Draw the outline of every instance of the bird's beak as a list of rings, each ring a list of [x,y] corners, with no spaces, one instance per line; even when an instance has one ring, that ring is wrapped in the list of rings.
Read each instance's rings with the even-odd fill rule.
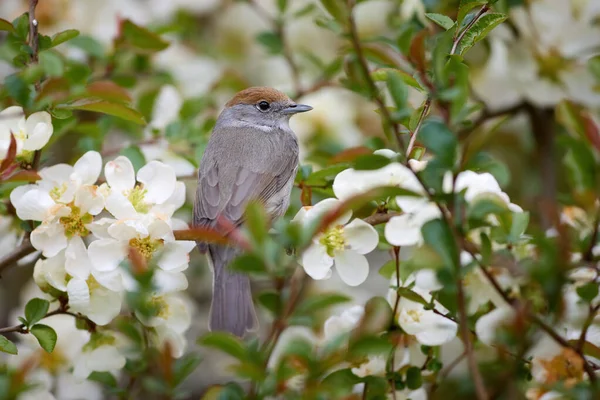
[[[313,109],[311,106],[302,104],[293,104],[282,110],[283,114],[293,114],[305,112],[309,111]]]

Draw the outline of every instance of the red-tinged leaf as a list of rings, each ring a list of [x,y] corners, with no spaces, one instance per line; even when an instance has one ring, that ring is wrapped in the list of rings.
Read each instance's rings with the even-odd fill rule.
[[[102,100],[86,98],[88,99],[81,99],[69,104],[58,107],[61,108],[81,110],[102,113],[118,117],[141,125],[145,124],[145,120],[142,114],[136,110],[126,105]]]
[[[128,250],[128,257],[131,263],[132,271],[137,275],[143,274],[148,270],[147,261],[143,255],[142,255],[138,249],[130,246]]]
[[[11,131],[11,137],[9,147],[7,152],[6,157],[0,164],[0,172],[2,172],[6,170],[14,163],[16,156],[16,149],[17,145],[16,140],[14,136]]]
[[[14,33],[16,31],[13,25],[8,21],[1,18],[0,19],[0,31],[6,31]]]
[[[37,96],[35,101],[38,102],[43,99],[48,98],[52,99],[54,103],[65,100],[69,97],[70,86],[68,80],[62,77],[52,77],[45,80]]]
[[[129,103],[132,101],[131,97],[127,91],[123,88],[115,83],[111,81],[99,81],[90,84],[86,87],[88,95],[112,102],[121,103]]]
[[[8,182],[33,182],[37,181],[42,179],[36,171],[28,170],[22,170],[8,177],[5,181]],[[15,167],[16,169],[16,164]]]
[[[581,114],[582,116],[584,133],[590,142],[596,149],[596,150],[600,151],[600,132],[598,126],[595,122],[587,112],[583,111]]]
[[[121,25],[121,33],[115,41],[116,48],[133,51],[138,53],[149,54],[163,50],[169,46],[169,43],[155,33],[143,27],[139,26],[128,20],[124,20]]]
[[[427,30],[423,30],[415,36],[411,42],[410,47],[409,54],[409,58],[419,71],[423,73],[427,70],[425,52],[425,40],[427,36]]]
[[[301,197],[301,201],[303,206],[311,206],[312,204],[312,191],[310,187],[311,186],[303,186],[302,188]]]
[[[192,228],[185,230],[176,230],[173,232],[176,240],[199,241],[206,242],[222,244],[226,244],[230,243],[230,240],[219,232],[215,230],[208,228]]]
[[[370,148],[363,146],[358,146],[360,147],[355,147],[347,149],[337,154],[328,161],[328,164],[331,165],[340,163],[345,162],[352,162],[360,156],[372,154],[374,152]]]

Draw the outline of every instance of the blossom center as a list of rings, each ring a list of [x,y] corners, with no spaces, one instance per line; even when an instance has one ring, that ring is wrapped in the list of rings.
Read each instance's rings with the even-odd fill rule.
[[[418,310],[414,310],[408,310],[407,313],[410,318],[415,322],[420,322],[420,318],[421,314]]]
[[[170,313],[170,308],[168,304],[164,299],[164,298],[156,296],[152,298],[151,303],[152,305],[157,311],[156,317],[158,317],[166,320],[169,317]]]
[[[134,238],[129,241],[129,246],[130,246],[138,250],[141,255],[147,260],[150,260],[155,252],[160,248],[163,243],[163,241],[159,239],[153,239],[149,236],[144,238]]]
[[[320,244],[324,246],[326,249],[327,254],[331,257],[333,257],[335,252],[344,249],[346,244],[343,226],[339,225],[328,229],[319,240]]]
[[[137,186],[130,190],[127,197],[133,206],[135,210],[139,213],[147,213],[150,209],[149,205],[144,200],[147,190],[139,186]]]
[[[66,192],[67,188],[67,184],[63,182],[61,186],[55,186],[49,193],[51,197],[54,201],[58,201],[59,198]]]
[[[71,206],[71,213],[67,216],[61,217],[60,222],[64,227],[66,237],[71,238],[75,236],[86,236],[89,232],[85,225],[90,223],[93,221],[93,217],[87,213],[82,215],[80,209],[75,206]]]
[[[53,375],[57,374],[62,368],[68,366],[68,360],[64,353],[62,352],[60,348],[56,347],[51,354],[41,350],[37,352],[38,358],[39,366],[47,371]]]
[[[538,71],[540,76],[548,79],[553,82],[560,83],[560,73],[568,68],[570,64],[569,60],[568,60],[561,56],[557,50],[552,50],[547,54],[537,54],[536,58],[538,66]]]

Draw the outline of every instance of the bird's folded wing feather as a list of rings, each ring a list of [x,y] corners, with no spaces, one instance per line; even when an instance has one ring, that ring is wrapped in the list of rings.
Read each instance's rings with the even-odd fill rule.
[[[250,199],[266,202],[284,188],[296,169],[298,153],[296,139],[290,134],[264,132],[257,129],[246,132],[244,136],[230,129],[221,128],[208,145],[199,171],[197,195],[194,207],[194,226],[212,226],[220,215],[236,225],[241,224],[246,205]]]

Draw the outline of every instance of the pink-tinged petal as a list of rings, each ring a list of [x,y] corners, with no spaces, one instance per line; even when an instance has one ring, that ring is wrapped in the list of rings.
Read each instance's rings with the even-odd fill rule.
[[[302,256],[302,266],[308,275],[317,280],[325,279],[333,264],[333,260],[326,252],[325,247],[318,244],[313,244],[305,250]]]
[[[352,250],[343,250],[335,254],[335,267],[338,274],[344,283],[350,286],[357,286],[364,282],[367,278],[369,273],[369,265],[366,257]]]
[[[183,266],[187,267],[190,259],[189,254],[195,246],[195,242],[191,241],[175,241],[166,243],[161,253],[157,265],[165,271],[169,271]]]
[[[50,113],[42,111],[43,112],[36,112],[28,117],[25,123],[25,127],[27,134],[27,138],[24,142],[23,149],[29,151],[39,150],[47,144],[53,132],[53,128]]]
[[[11,201],[16,209],[17,215],[20,219],[25,220],[44,221],[49,215],[50,209],[56,204],[54,201],[46,191],[39,189],[30,189],[23,194],[20,192],[16,192],[23,195],[17,201],[13,201],[13,195],[11,192]],[[13,193],[17,190],[15,189]]]
[[[31,234],[30,238],[32,246],[38,250],[42,250],[44,257],[52,257],[58,254],[59,252],[67,247],[67,239],[62,225],[53,223],[48,224],[43,224],[37,227]]]
[[[137,214],[137,212],[130,201],[120,192],[112,191],[106,200],[105,207],[115,218],[120,219],[134,218]]]
[[[175,189],[176,179],[175,172],[172,167],[158,161],[151,161],[139,170],[137,177],[139,182],[143,183],[146,193],[144,199],[146,202],[154,204],[161,204],[171,197]]]
[[[123,259],[127,256],[127,249],[125,242],[109,239],[101,239],[92,242],[88,248],[88,255],[95,269],[102,272],[115,270]]]
[[[73,172],[70,178],[79,182],[80,184],[91,185],[95,184],[101,174],[102,168],[102,158],[99,152],[93,151],[88,151],[77,160],[73,167]]]
[[[365,254],[371,252],[376,248],[379,241],[379,236],[376,230],[369,224],[360,219],[357,218],[344,227],[344,238],[346,243],[351,249],[360,254]]]
[[[120,193],[134,188],[135,184],[135,173],[134,168],[130,160],[124,156],[119,156],[114,160],[107,163],[104,170],[106,180],[111,189]]]

